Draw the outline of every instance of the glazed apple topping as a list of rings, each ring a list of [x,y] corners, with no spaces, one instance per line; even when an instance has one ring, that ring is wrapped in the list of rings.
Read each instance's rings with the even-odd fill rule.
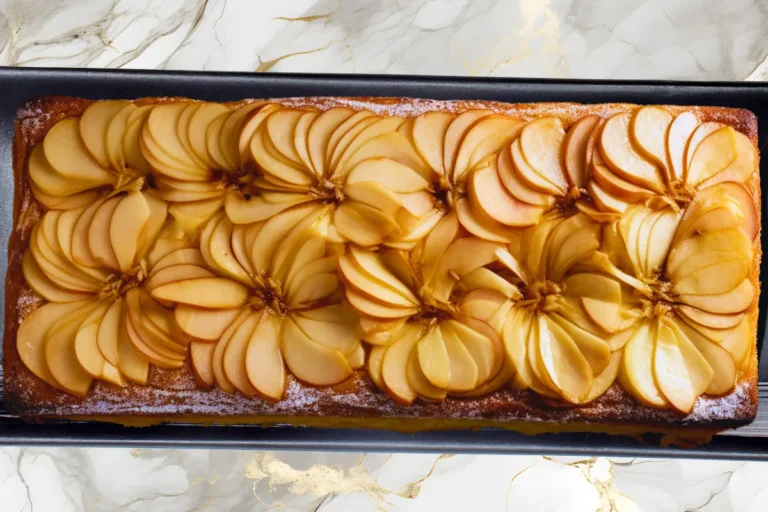
[[[749,183],[755,173],[757,153],[750,139],[729,125],[701,121],[692,111],[674,116],[662,107],[640,107],[603,118],[590,114],[569,125],[556,116],[524,120],[491,111],[427,112],[410,119],[343,107],[288,106],[277,103],[248,103],[236,109],[217,103],[174,101],[140,106],[128,101],[105,101],[92,103],[80,117],[60,120],[30,153],[28,168],[32,192],[47,211],[33,228],[21,266],[28,286],[47,303],[27,315],[17,333],[17,349],[26,367],[52,387],[85,396],[95,379],[119,386],[149,382],[151,365],[178,372],[187,362],[199,387],[281,401],[290,377],[315,386],[334,386],[361,370],[398,404],[485,395],[506,386],[534,392],[552,406],[587,404],[617,383],[642,404],[690,414],[699,396],[729,394],[753,354],[755,293],[754,241],[761,224]]]

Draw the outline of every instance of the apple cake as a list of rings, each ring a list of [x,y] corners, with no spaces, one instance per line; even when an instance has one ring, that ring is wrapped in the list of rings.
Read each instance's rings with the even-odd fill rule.
[[[15,228],[10,241],[4,348],[5,406],[25,418],[91,418],[136,425],[169,420],[421,429],[499,427],[529,432],[576,430],[634,433],[653,431],[694,437],[750,422],[757,411],[757,313],[760,257],[760,197],[756,117],[749,111],[733,108],[556,103],[528,104],[384,98],[296,98],[218,103],[172,98],[97,101],[48,96],[19,108],[14,144]]]

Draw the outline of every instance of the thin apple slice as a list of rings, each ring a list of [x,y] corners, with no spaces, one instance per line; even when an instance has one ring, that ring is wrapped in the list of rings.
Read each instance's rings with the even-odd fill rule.
[[[146,385],[149,379],[150,367],[149,360],[140,352],[135,348],[129,337],[127,329],[127,323],[124,321],[119,324],[117,336],[117,356],[119,363],[118,367],[122,375],[127,379],[142,385]]]
[[[551,182],[532,167],[523,154],[519,137],[509,147],[510,157],[517,175],[522,181],[527,186],[538,192],[555,196],[563,196],[563,191],[557,185]]]
[[[458,393],[472,391],[480,383],[478,380],[478,368],[471,354],[464,344],[464,342],[457,332],[452,322],[446,322],[440,325],[440,331],[447,354],[449,365],[449,380],[446,388],[448,391]],[[467,334],[464,330],[461,334]]]
[[[748,309],[754,300],[754,288],[749,279],[744,279],[738,286],[726,293],[710,295],[681,295],[679,300],[683,303],[711,313],[728,314],[740,313]]]
[[[227,165],[223,168],[232,172],[237,171],[241,164],[241,155],[242,153],[240,143],[244,125],[254,112],[258,112],[262,104],[259,102],[250,102],[229,113],[221,127],[218,137],[218,145],[219,155],[223,158]]]
[[[446,174],[443,158],[444,152],[444,143],[446,131],[453,120],[456,116],[450,112],[431,111],[423,114],[415,119],[412,132],[415,145],[421,156],[436,172],[442,176]]]
[[[206,227],[201,236],[201,253],[211,267],[218,269],[222,274],[238,281],[247,286],[253,286],[253,281],[250,276],[243,267],[239,264],[232,251],[231,243],[233,226],[229,219],[223,214],[221,214],[218,224],[214,218]]]
[[[727,126],[718,122],[705,122],[696,127],[690,136],[685,147],[684,165],[683,174],[683,180],[686,181],[685,177],[686,177],[695,151],[703,140],[713,132],[725,127]]]
[[[408,379],[406,370],[409,359],[416,345],[422,337],[421,327],[407,323],[405,328],[393,344],[386,348],[381,363],[381,378],[384,390],[393,400],[402,405],[411,405],[419,394],[410,383]]]
[[[119,270],[119,265],[110,241],[110,230],[111,220],[115,210],[121,201],[121,197],[112,197],[99,206],[95,212],[88,229],[88,245],[95,261],[100,265],[110,269]]]
[[[229,393],[234,393],[236,389],[227,377],[224,370],[223,361],[225,351],[232,336],[242,323],[246,321],[253,313],[253,309],[245,307],[241,309],[240,313],[233,323],[227,328],[215,346],[213,357],[213,369],[215,384],[223,391]]]
[[[337,147],[334,155],[336,158],[332,160],[330,169],[333,169],[334,174],[343,175],[347,174],[347,164],[356,152],[378,136],[395,131],[403,124],[404,119],[396,116],[380,118],[366,126],[367,120],[359,124],[353,129],[348,132],[340,141]],[[350,137],[349,143],[344,147],[346,137]],[[357,128],[363,126],[360,131],[356,133]]]
[[[561,157],[563,143],[566,135],[560,119],[555,117],[544,117],[531,122],[525,126],[520,134],[519,140],[520,148],[525,159],[532,169],[550,183],[556,187],[560,195],[565,195],[568,187]]]
[[[241,306],[246,302],[249,296],[248,288],[237,282],[226,278],[213,277],[209,278],[190,279],[166,284],[152,290],[151,296],[156,299],[209,309],[229,309]]]
[[[441,330],[436,326],[432,326],[417,343],[416,348],[420,369],[428,381],[434,386],[440,389],[448,389],[451,378],[451,367],[450,360]]]
[[[507,145],[518,135],[525,125],[524,121],[504,115],[492,114],[481,119],[470,128],[462,140],[456,158],[453,171],[453,180],[457,183],[461,181],[464,174],[473,169],[481,162]]]
[[[280,154],[269,137],[263,124],[255,133],[250,142],[250,149],[254,160],[264,171],[267,175],[284,181],[289,184],[304,188],[306,190],[313,185],[315,178],[308,170],[304,169],[298,164]]]
[[[293,135],[294,141],[294,146],[301,161],[310,170],[314,171],[314,169],[309,152],[308,139],[309,131],[315,120],[321,115],[320,112],[314,111],[309,111],[307,112],[303,112],[297,124]]]
[[[631,121],[631,134],[633,142],[644,157],[653,162],[669,176],[666,140],[669,128],[673,120],[673,115],[660,107],[646,106],[636,110]]]
[[[301,165],[303,162],[296,149],[294,141],[294,134],[298,123],[304,112],[297,109],[280,109],[268,116],[266,120],[266,131],[276,149],[285,157],[297,164]]]
[[[185,242],[177,249],[169,252],[155,263],[151,268],[149,276],[150,278],[165,268],[177,265],[193,265],[205,267],[205,262],[198,248],[188,247]]]
[[[484,322],[489,322],[492,317],[506,304],[507,299],[503,293],[495,290],[482,288],[469,291],[461,300],[459,312],[462,317],[477,319]]]
[[[494,242],[507,243],[515,239],[519,231],[511,226],[506,226],[495,220],[487,216],[478,208],[474,208],[470,201],[465,198],[461,198],[456,202],[455,209],[459,220],[461,224],[467,231],[480,238]]]
[[[351,308],[340,304],[307,310],[292,314],[291,317],[298,327],[312,340],[326,347],[335,349],[345,354],[355,351],[360,341],[362,334],[358,317]]]
[[[250,142],[252,137],[269,115],[281,108],[280,104],[266,104],[259,108],[248,111],[239,128],[238,141],[239,161],[241,168],[248,162],[251,157],[250,150]]]
[[[587,186],[587,190],[596,207],[603,212],[622,214],[630,207],[629,203],[610,194],[595,181],[591,181]]]
[[[447,302],[456,283],[461,278],[476,269],[497,261],[496,251],[499,247],[499,244],[473,237],[464,237],[456,240],[449,246],[434,273],[432,280],[426,284],[432,291],[433,298],[439,301]]]
[[[95,185],[108,185],[116,182],[116,177],[102,166],[93,158],[83,142],[79,132],[78,118],[65,118],[54,125],[47,134],[43,142],[43,149],[46,159],[53,169],[69,179],[89,182]]]
[[[189,135],[190,129],[190,124],[193,117],[197,112],[201,108],[206,104],[202,102],[190,102],[185,107],[179,116],[177,124],[177,132],[178,138],[186,153],[194,162],[197,167],[205,168],[209,167],[209,163],[199,157],[192,146]]]
[[[469,291],[477,289],[487,289],[499,292],[508,298],[518,300],[521,296],[520,290],[514,285],[489,269],[483,267],[475,270],[464,276],[457,284],[463,291]]]
[[[693,331],[682,323],[672,320],[667,324],[678,339],[683,338],[687,339],[703,357],[712,369],[712,377],[704,393],[715,395],[721,395],[729,392],[735,387],[738,369],[733,356],[728,350]]]
[[[62,303],[82,301],[87,299],[90,295],[86,293],[76,292],[61,287],[52,281],[43,273],[35,262],[33,257],[27,250],[22,259],[22,272],[27,284],[39,295],[48,301]]]
[[[224,372],[229,382],[238,390],[246,396],[252,396],[256,394],[256,390],[251,384],[248,377],[245,362],[245,355],[253,335],[263,314],[263,310],[251,314],[243,321],[233,333],[226,346],[222,360],[222,364]]]
[[[128,272],[134,265],[140,239],[150,215],[149,205],[141,192],[133,191],[122,198],[116,206],[110,220],[109,227],[109,240],[119,269],[123,272]],[[94,218],[94,223],[98,219],[99,211]]]
[[[268,399],[276,401],[281,399],[286,386],[286,376],[285,367],[280,349],[280,344],[282,321],[280,317],[266,312],[260,319],[249,340],[245,355],[245,370],[250,383],[257,392]]]
[[[593,376],[597,376],[607,368],[611,361],[611,352],[609,346],[604,340],[590,332],[571,322],[562,316],[555,314],[551,314],[546,316],[548,325],[554,322],[572,339],[591,368]],[[552,329],[549,330],[554,333]]]
[[[144,283],[144,287],[148,292],[160,286],[170,283],[182,280],[209,277],[215,277],[214,273],[201,266],[182,264],[163,268],[155,273]]]
[[[131,103],[126,100],[104,100],[94,102],[84,111],[79,120],[79,130],[83,143],[95,160],[102,168],[109,169],[111,164],[106,145],[106,135],[109,124],[117,114]]]
[[[563,165],[566,172],[566,176],[571,187],[584,188],[589,180],[589,167],[587,164],[587,158],[588,142],[599,123],[600,119],[597,115],[587,115],[575,122],[569,129],[563,142]]]
[[[88,301],[79,301],[61,304],[57,303],[46,304],[34,310],[22,321],[17,332],[16,341],[16,346],[20,359],[29,370],[36,376],[53,387],[60,389],[63,387],[53,378],[46,359],[46,342],[47,336],[52,327],[61,319],[70,317],[77,314],[82,310],[92,307],[92,303]]]
[[[236,308],[215,310],[209,311],[183,305],[179,305],[174,310],[174,316],[177,323],[182,330],[191,337],[201,340],[208,341],[217,341],[222,336],[224,332],[234,321],[238,315],[240,310]]]
[[[122,141],[123,152],[125,159],[126,166],[130,169],[139,171],[144,173],[148,173],[152,170],[141,150],[141,145],[140,141],[144,123],[147,117],[153,108],[153,105],[146,105],[137,108],[130,113],[127,121],[125,130]]]
[[[97,346],[103,358],[109,363],[114,366],[119,366],[119,348],[118,339],[120,327],[122,322],[123,298],[117,298],[110,306],[105,313],[98,326],[96,337]]]
[[[741,322],[745,315],[744,313],[726,314],[717,314],[683,305],[676,306],[676,311],[691,320],[699,324],[715,329],[724,329],[736,327]]]
[[[519,201],[505,189],[498,175],[495,162],[493,164],[470,172],[468,180],[468,192],[470,196],[470,201],[488,216],[502,224],[515,227],[525,227],[535,224],[540,219],[544,212],[544,208],[535,206]]]
[[[683,413],[691,413],[696,400],[708,387],[714,375],[714,370],[687,337],[676,335],[666,322],[661,322],[656,333],[653,367],[655,379],[659,388],[671,405]]]
[[[288,367],[297,378],[312,385],[324,386],[336,384],[346,379],[352,374],[352,370],[343,354],[336,350],[325,347],[313,341],[305,335],[290,317],[283,319],[281,338],[281,347],[283,356]]]
[[[94,181],[80,177],[74,178],[68,177],[55,170],[48,162],[45,156],[42,144],[38,144],[33,148],[29,158],[27,169],[29,174],[29,178],[36,187],[45,194],[57,197],[67,196],[80,193],[89,189],[98,187],[104,184],[104,182]]]
[[[74,349],[76,358],[83,370],[93,378],[98,379],[102,378],[106,361],[99,351],[97,340],[98,328],[108,306],[105,305],[94,310],[82,323],[76,333],[74,341]]]
[[[375,284],[386,287],[394,291],[397,295],[406,301],[395,301],[407,306],[414,306],[418,304],[418,298],[390,271],[383,264],[372,251],[367,251],[351,246],[349,249],[349,254],[341,257],[339,261],[348,259],[356,264],[356,268],[364,272],[364,276],[370,276],[364,281],[358,281],[358,287],[370,293],[369,283],[365,281],[375,280]],[[383,298],[377,293],[371,293],[378,298]]]
[[[514,385],[519,389],[525,389],[529,387],[534,377],[530,371],[527,362],[527,346],[529,333],[531,326],[531,316],[526,310],[514,309],[511,312],[502,332],[502,338],[505,355],[507,360],[510,361],[515,370]]]
[[[555,323],[547,320],[547,316],[541,315],[538,320],[538,333],[537,346],[540,358],[549,377],[560,395],[566,400],[573,403],[582,402],[587,396],[592,387],[593,373],[587,360],[580,351],[578,346],[568,334]]]
[[[683,112],[675,117],[668,130],[666,140],[666,148],[668,157],[669,181],[683,180],[685,166],[688,164],[685,158],[685,151],[692,134],[699,124],[699,120],[694,112]]]
[[[106,155],[109,162],[109,166],[121,173],[127,168],[123,142],[128,125],[128,120],[131,115],[138,107],[132,103],[126,102],[122,109],[114,115],[106,128],[105,136],[105,143]],[[81,117],[81,124],[83,122]]]
[[[727,195],[734,200],[743,216],[743,219],[740,227],[750,241],[756,237],[759,230],[759,215],[756,208],[754,199],[751,193],[743,184],[734,182],[723,182],[707,188],[701,191],[700,195],[703,197],[712,191],[722,190]]]
[[[600,144],[602,155],[610,168],[622,178],[637,185],[648,188],[660,194],[664,193],[665,188],[658,169],[655,165],[647,160],[635,150],[630,139],[630,124],[633,114],[627,113],[617,114],[608,119],[601,133]]]
[[[361,313],[382,319],[392,319],[406,317],[416,313],[419,309],[415,307],[408,308],[400,306],[389,305],[379,301],[349,286],[344,288],[345,297],[351,306]]]
[[[307,142],[308,152],[312,165],[311,167],[318,176],[326,176],[326,152],[329,146],[331,139],[340,127],[356,113],[352,109],[341,107],[336,107],[323,112],[312,124],[307,135]]]
[[[736,139],[737,157],[730,165],[718,173],[705,180],[698,185],[700,189],[712,186],[719,183],[729,182],[742,183],[746,181],[755,171],[757,167],[757,152],[754,146],[748,137],[740,132],[735,132]]]
[[[732,127],[726,126],[711,133],[697,146],[689,164],[685,180],[690,185],[695,186],[721,172],[737,159],[739,150],[737,146],[736,133]]]
[[[367,110],[354,112],[349,116],[344,119],[344,121],[337,125],[332,133],[328,137],[326,145],[323,149],[325,154],[323,158],[325,175],[330,175],[334,170],[331,165],[336,148],[344,136],[361,123],[367,119],[369,123],[375,121],[374,117],[374,113]]]
[[[607,193],[614,197],[628,202],[641,203],[654,196],[654,192],[625,180],[616,175],[609,169],[597,162],[601,161],[599,157],[594,159],[591,167],[592,171],[592,176],[596,184]]]
[[[153,108],[146,121],[144,130],[148,132],[152,140],[156,142],[162,150],[161,154],[166,154],[173,160],[178,162],[184,167],[196,168],[197,161],[186,152],[185,148],[180,139],[178,131],[179,119],[183,110],[188,106],[188,102],[179,102],[158,105]],[[155,155],[160,159],[160,154]]]
[[[92,378],[83,368],[78,361],[75,349],[75,341],[76,335],[83,321],[98,307],[98,303],[91,303],[90,305],[80,309],[75,313],[63,318],[51,328],[46,337],[45,346],[45,359],[52,376],[58,384],[68,392],[81,397],[86,396],[92,384]]]
[[[668,403],[657,386],[654,371],[655,334],[647,323],[643,323],[634,333],[624,347],[624,352],[619,373],[619,379],[623,387],[642,403],[650,406],[662,408],[667,407]]]
[[[214,216],[221,209],[224,204],[224,198],[215,198],[211,199],[170,205],[167,212],[181,225],[185,232],[190,233],[195,233],[200,227]]]
[[[659,270],[666,260],[678,226],[680,222],[680,215],[672,210],[665,210],[657,216],[646,239],[646,243],[645,266],[644,271],[645,275],[650,277],[655,275]],[[644,237],[641,226],[641,231],[637,237]]]
[[[419,396],[426,400],[441,401],[445,399],[446,395],[446,391],[431,384],[424,374],[420,366],[418,358],[418,352],[414,350],[409,355],[405,371],[408,383]]]
[[[216,344],[194,341],[190,343],[190,363],[197,386],[205,390],[211,390],[215,384],[215,377],[213,371],[213,355],[216,348]]]
[[[396,233],[399,229],[395,221],[378,210],[364,204],[345,202],[336,208],[333,217],[333,224],[340,234],[358,245],[366,247],[380,244],[387,236]]]
[[[209,128],[213,121],[227,114],[231,110],[226,105],[219,103],[211,103],[205,102],[194,113],[189,121],[186,138],[189,142],[189,147],[198,159],[206,164],[209,169],[220,169],[219,165],[213,158],[208,151],[207,144],[207,133]]]
[[[455,117],[446,129],[443,144],[443,167],[448,174],[449,178],[454,179],[454,169],[458,154],[460,150],[460,146],[466,134],[470,129],[474,125],[483,118],[491,114],[491,112],[486,110],[468,110]]]
[[[496,165],[499,178],[508,192],[518,200],[532,205],[539,206],[549,209],[553,206],[555,199],[552,195],[539,192],[527,186],[519,177],[511,159],[510,151],[506,150],[501,150],[498,154]]]
[[[411,168],[389,158],[383,157],[367,159],[361,162],[347,174],[346,186],[364,182],[376,182],[397,193],[407,193],[428,190],[429,184],[423,177]]]
[[[47,194],[41,190],[35,185],[34,181],[30,181],[30,188],[35,198],[45,207],[52,210],[67,210],[85,207],[99,200],[100,192],[95,190],[86,191],[69,196],[63,196],[63,197]]]

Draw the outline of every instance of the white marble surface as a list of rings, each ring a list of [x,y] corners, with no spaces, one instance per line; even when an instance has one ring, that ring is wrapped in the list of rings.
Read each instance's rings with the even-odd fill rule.
[[[760,80],[768,76],[768,1],[759,0],[323,0],[0,0],[0,64],[26,66],[109,67],[243,71],[393,73],[598,78],[662,78],[696,80]],[[0,511],[255,511],[259,510],[336,511],[663,511],[768,511],[768,463],[677,460],[583,460],[521,456],[431,455],[98,449],[0,448]]]

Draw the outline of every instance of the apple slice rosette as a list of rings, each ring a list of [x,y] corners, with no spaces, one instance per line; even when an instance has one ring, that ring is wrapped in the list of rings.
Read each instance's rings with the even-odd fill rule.
[[[518,119],[484,110],[471,110],[458,115],[442,112],[427,112],[416,119],[412,133],[414,145],[438,177],[439,187],[447,193],[448,202],[456,211],[463,226],[474,235],[484,239],[503,243],[515,239],[515,229],[536,224],[544,214],[560,205],[571,205],[587,184],[586,163],[590,137],[597,124],[597,116],[588,116],[578,121],[566,132],[559,117],[545,117],[527,123]]]
[[[639,205],[630,207],[614,225],[605,225],[602,252],[594,255],[588,266],[599,269],[605,278],[611,278],[621,287],[622,307],[609,310],[603,308],[599,318],[615,344],[623,344],[624,352],[619,370],[619,380],[624,388],[644,404],[688,413],[692,411],[698,397],[705,394],[720,395],[733,391],[739,372],[751,353],[748,310],[752,307],[755,295],[751,280],[753,269],[752,237],[754,228],[743,214],[741,201],[731,195],[733,183],[723,183],[707,188],[690,203],[683,215],[672,208],[655,210]]]
[[[509,247],[504,278],[520,292],[520,298],[510,302],[499,289],[492,290],[487,287],[471,292],[462,299],[461,309],[467,316],[491,323],[502,339],[505,357],[503,383],[509,382],[516,389],[531,389],[553,404],[576,405],[587,403],[602,395],[615,381],[621,352],[609,342],[610,336],[601,326],[601,310],[619,306],[622,299],[618,284],[604,278],[595,270],[584,267],[583,262],[592,256],[600,244],[600,228],[586,215],[580,212],[565,216],[558,212],[550,212],[543,217],[540,223],[521,232]],[[590,295],[597,297],[591,302]]]
[[[163,304],[173,306],[177,326],[193,340],[190,347],[191,363],[198,384],[206,389],[216,386],[225,391],[261,396],[274,402],[282,399],[290,375],[311,385],[328,386],[342,382],[365,363],[358,317],[353,310],[342,304],[341,284],[336,273],[336,247],[326,240],[332,214],[332,206],[311,203],[293,207],[258,223],[237,226],[222,212],[209,221],[200,234],[200,246],[188,264],[191,268],[157,284],[153,282],[160,274],[150,278],[146,286],[151,297]]]
[[[363,246],[373,246],[385,243],[402,248],[410,248],[433,227],[444,212],[431,193],[431,172],[410,143],[408,134],[413,123],[397,116],[381,117],[370,112],[338,107],[322,112],[311,109],[301,109],[267,105],[243,128],[240,139],[244,154],[251,159],[263,174],[241,193],[228,195],[224,206],[230,219],[235,225],[259,222],[291,207],[308,202],[334,204],[328,237],[334,242],[351,242]]]
[[[188,339],[174,323],[172,311],[153,301],[142,287],[152,274],[162,252],[190,244],[183,240],[165,240],[173,233],[173,226],[166,223],[167,205],[147,192],[132,191],[97,200],[93,204],[65,211],[53,210],[46,213],[30,235],[29,247],[22,260],[23,275],[30,288],[47,302],[24,319],[17,334],[17,348],[25,365],[48,384],[74,394],[85,395],[95,379],[121,386],[128,381],[146,384],[151,363],[164,368],[175,369],[181,367],[186,357]]]
[[[46,208],[63,210],[81,207],[112,191],[142,190],[146,175],[151,170],[140,149],[139,132],[151,106],[140,107],[127,100],[94,101],[79,118],[65,118],[55,124],[46,135],[44,141],[33,148],[28,161],[28,169],[32,193]]]
[[[250,195],[251,183],[256,174],[248,158],[248,143],[250,135],[276,106],[255,102],[246,104],[236,109],[218,103],[198,102],[174,102],[155,106],[142,127],[142,148],[154,171],[154,183],[160,196],[171,204],[169,212],[189,234],[197,233],[201,227],[222,210],[227,197],[234,194],[242,197]]]
[[[734,188],[743,184],[753,175],[757,160],[756,150],[749,138],[732,127],[718,122],[701,122],[694,112],[684,112],[674,116],[663,108],[652,106],[614,115],[598,127],[598,135],[589,165],[591,179],[587,188],[594,207],[601,212],[619,214],[638,203],[657,208],[667,204],[674,207],[687,204],[699,194],[713,186],[730,182]],[[750,194],[745,187],[742,194]]]
[[[483,293],[498,294],[509,309],[520,295],[517,288],[496,273],[511,259],[504,245],[472,236],[462,228],[455,213],[449,213],[441,219],[431,233],[410,252],[394,249],[372,250],[350,245],[339,259],[339,274],[343,280],[346,302],[360,314],[364,340],[372,346],[368,359],[368,373],[375,384],[399,403],[408,405],[418,398],[426,400],[441,400],[448,396],[472,396],[484,394],[502,386],[508,380],[503,377],[504,358],[498,321],[504,314],[499,312],[495,319],[473,317],[461,308],[462,300],[471,296],[477,298],[473,308],[483,308]]]

